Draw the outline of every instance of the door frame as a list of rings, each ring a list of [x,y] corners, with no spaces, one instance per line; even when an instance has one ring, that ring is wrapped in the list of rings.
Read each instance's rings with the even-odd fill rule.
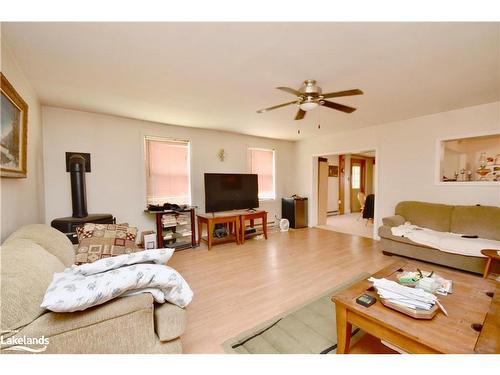
[[[313,154],[311,157],[310,161],[312,168],[312,175],[310,180],[310,189],[311,195],[310,199],[309,222],[311,227],[317,227],[318,211],[318,158],[327,155],[334,155],[357,154],[369,150],[375,152],[375,158],[377,165],[375,169],[373,185],[373,192],[377,198],[379,190],[379,176],[380,168],[379,151],[378,147],[372,146],[367,146],[367,147],[343,150],[335,150]],[[374,206],[374,221],[372,238],[376,240],[380,240],[378,233],[378,228],[381,222],[381,218],[379,218],[379,210],[378,203],[379,199],[375,199]]]
[[[317,213],[318,223],[322,224],[326,224],[327,213],[328,191],[328,159],[323,157],[318,157],[318,184],[317,182],[318,190],[318,203],[317,207],[318,207]],[[322,181],[326,184],[320,187],[320,181],[322,178],[322,174],[320,168],[321,163],[326,163],[326,172],[325,170],[322,172],[326,173],[326,180]],[[324,205],[320,211],[320,204]],[[327,197],[321,196],[323,192]],[[320,221],[320,215],[322,216]],[[322,190],[326,189],[326,191]],[[325,167],[325,165],[322,166]]]

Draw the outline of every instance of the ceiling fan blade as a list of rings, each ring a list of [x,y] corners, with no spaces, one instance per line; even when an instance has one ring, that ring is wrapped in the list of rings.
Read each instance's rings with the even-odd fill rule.
[[[303,110],[299,108],[299,109],[295,117],[295,120],[299,120],[303,119],[306,113],[307,112]]]
[[[363,93],[363,91],[359,89],[351,89],[353,90],[348,90],[344,91],[329,93],[322,95],[325,98],[330,98],[347,96],[362,95]]]
[[[338,110],[343,112],[350,113],[354,112],[357,109],[352,107],[351,107],[337,103],[332,102],[328,101],[324,100],[326,101],[321,101],[321,102],[323,106]]]
[[[284,91],[293,95],[299,96],[303,95],[300,92],[294,89],[287,87],[277,87],[277,89]]]
[[[257,111],[257,113],[262,113],[279,108],[292,104],[294,104],[298,101],[292,101],[290,102],[289,102],[274,106],[263,109]]]

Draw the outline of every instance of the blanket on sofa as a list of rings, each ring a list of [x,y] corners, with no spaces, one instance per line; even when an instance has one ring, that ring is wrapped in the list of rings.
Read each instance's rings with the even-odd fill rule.
[[[463,238],[461,234],[442,232],[420,227],[406,223],[405,224],[391,228],[391,232],[394,236],[405,237],[417,243],[437,249],[446,252],[468,256],[485,257],[479,252],[483,249],[493,249],[500,250],[500,241],[478,238]]]
[[[156,249],[121,255],[116,257],[102,259],[96,262],[68,268],[63,272],[56,273],[44,296],[41,307],[56,312],[71,312],[81,310],[104,303],[114,298],[133,295],[141,293],[151,293],[157,303],[169,302],[183,308],[191,302],[193,293],[188,284],[178,272],[165,264],[173,254],[174,249]]]

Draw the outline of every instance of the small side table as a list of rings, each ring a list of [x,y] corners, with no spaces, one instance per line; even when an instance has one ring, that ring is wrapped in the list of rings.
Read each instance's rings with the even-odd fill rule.
[[[491,267],[492,262],[495,260],[500,261],[500,256],[498,251],[493,249],[483,249],[482,251],[481,249],[481,254],[485,255],[488,258],[486,266],[484,271],[483,278],[487,278],[488,275]]]
[[[268,238],[267,233],[267,211],[256,211],[254,212],[243,212],[240,217],[241,217],[241,221],[240,225],[241,229],[241,244],[243,244],[245,239],[245,234],[246,220],[250,220],[250,227],[252,228],[254,227],[255,219],[260,219],[262,222],[262,233],[266,239]]]
[[[228,242],[228,240],[235,240],[236,244],[240,245],[240,216],[237,214],[212,214],[209,213],[205,214],[197,214],[198,226],[198,245],[203,240],[207,242],[208,248],[210,250],[213,244],[224,242]],[[234,228],[234,235],[227,236],[229,237],[221,241],[214,241],[213,234],[215,224],[227,224],[229,227],[231,233]],[[205,240],[202,236],[203,223],[207,225],[207,239]]]

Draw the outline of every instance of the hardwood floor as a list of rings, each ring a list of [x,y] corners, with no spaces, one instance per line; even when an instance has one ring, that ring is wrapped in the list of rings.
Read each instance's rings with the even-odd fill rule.
[[[378,247],[378,242],[367,238],[313,228],[307,228],[286,232],[270,232],[268,240],[249,239],[243,246],[232,243],[214,246],[209,252],[205,244],[198,248],[176,252],[168,264],[179,271],[190,285],[194,292],[193,302],[188,306],[188,321],[187,330],[182,337],[184,353],[224,353],[221,344],[226,340],[314,297],[342,282],[353,277],[362,272],[373,273],[392,262],[391,258],[383,255]],[[365,348],[357,349],[361,352],[366,352]]]

